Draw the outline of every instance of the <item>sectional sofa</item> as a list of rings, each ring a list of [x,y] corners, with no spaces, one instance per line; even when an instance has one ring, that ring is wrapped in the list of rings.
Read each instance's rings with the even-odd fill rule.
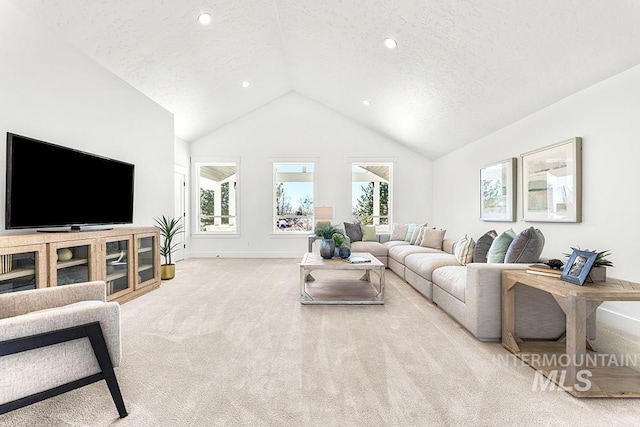
[[[523,261],[516,256],[511,258],[523,262],[474,262],[468,253],[465,260],[461,260],[459,244],[474,239],[436,239],[431,242],[432,247],[393,237],[392,234],[378,234],[375,239],[351,241],[351,252],[367,252],[371,253],[428,300],[435,304],[470,332],[473,336],[482,341],[501,341],[501,272],[507,269],[525,269],[533,262],[537,261],[540,253],[527,255],[536,257],[534,261]],[[516,334],[523,339],[557,339],[564,334],[566,322],[564,313],[550,294],[524,286],[517,286],[515,291],[516,305]],[[589,317],[587,329],[589,339],[595,339],[595,312]],[[519,233],[532,232],[540,232],[531,228]]]

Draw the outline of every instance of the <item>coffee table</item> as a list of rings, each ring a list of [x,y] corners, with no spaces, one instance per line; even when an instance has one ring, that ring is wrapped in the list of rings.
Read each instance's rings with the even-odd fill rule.
[[[385,265],[369,253],[352,253],[351,257],[362,257],[371,261],[363,263],[351,263],[340,258],[324,259],[317,253],[308,252],[304,255],[300,264],[300,298],[301,304],[309,305],[316,304],[378,305],[384,303],[385,273]],[[371,271],[378,279],[372,281]],[[312,271],[317,271],[315,277],[310,275]],[[360,278],[358,272],[365,272]]]

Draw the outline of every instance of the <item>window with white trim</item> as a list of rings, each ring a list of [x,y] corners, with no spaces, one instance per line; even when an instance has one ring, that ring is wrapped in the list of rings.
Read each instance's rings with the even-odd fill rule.
[[[392,196],[391,192],[392,174],[393,170],[392,163],[373,163],[359,162],[352,164],[352,216],[354,220],[366,225],[371,224],[375,225],[377,232],[390,232],[389,226],[392,216]]]
[[[197,210],[197,229],[199,233],[209,233],[234,234],[238,232],[237,202],[238,182],[237,184],[238,166],[237,162],[201,162],[196,164],[196,173],[198,197]]]
[[[298,232],[307,234],[313,231],[313,219],[314,163],[274,163],[274,210],[273,225],[275,233],[294,233]]]

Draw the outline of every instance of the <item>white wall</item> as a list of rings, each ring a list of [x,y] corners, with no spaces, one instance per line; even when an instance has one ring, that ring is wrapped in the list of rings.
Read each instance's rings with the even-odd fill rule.
[[[351,202],[351,173],[350,162],[371,160],[395,161],[394,186],[394,222],[428,221],[432,209],[431,161],[317,103],[299,94],[290,93],[212,133],[191,143],[191,159],[209,157],[240,158],[239,207],[241,235],[232,238],[191,235],[191,256],[200,257],[224,256],[251,257],[284,257],[299,256],[307,250],[307,237],[272,235],[273,190],[272,171],[274,161],[315,161],[315,205],[336,207],[334,223],[350,222]]]
[[[5,145],[7,131],[136,164],[135,188],[134,225],[152,225],[154,216],[171,213],[173,206],[172,198],[174,158],[173,116],[148,98],[74,49],[46,30],[6,0],[0,0],[0,57],[3,63],[0,67],[0,137]],[[5,177],[5,150],[1,149],[0,161],[3,186]],[[0,207],[4,218],[4,199]],[[67,183],[64,177],[53,177]]]
[[[608,276],[640,282],[640,271],[638,267],[637,232],[636,228],[640,210],[637,188],[640,183],[640,170],[638,163],[640,156],[640,65],[573,95],[434,162],[434,220],[448,229],[450,233],[458,236],[468,232],[474,239],[493,228],[500,232],[512,227],[518,232],[532,225],[541,229],[547,239],[543,257],[566,259],[562,254],[570,251],[570,246],[593,250],[611,250],[615,268],[608,268]],[[515,223],[479,222],[479,170],[484,165],[510,157],[517,157],[520,168],[520,154],[577,136],[583,137],[583,222],[575,224],[529,223],[519,221]],[[600,319],[640,336],[640,302],[604,303],[598,314]],[[522,213],[521,181],[518,175],[518,219]]]

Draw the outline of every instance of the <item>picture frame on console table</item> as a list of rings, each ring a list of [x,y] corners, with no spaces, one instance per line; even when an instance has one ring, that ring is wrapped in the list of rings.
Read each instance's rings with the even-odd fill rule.
[[[523,220],[533,222],[581,222],[582,187],[581,183],[582,167],[582,139],[578,136],[556,144],[526,153],[521,155],[523,213]]]
[[[597,257],[597,252],[574,250],[571,255],[561,274],[560,278],[565,281],[575,284],[580,285],[584,284]]]
[[[496,221],[511,222],[515,221],[516,215],[516,158],[510,158],[480,168],[480,220],[485,221]]]

